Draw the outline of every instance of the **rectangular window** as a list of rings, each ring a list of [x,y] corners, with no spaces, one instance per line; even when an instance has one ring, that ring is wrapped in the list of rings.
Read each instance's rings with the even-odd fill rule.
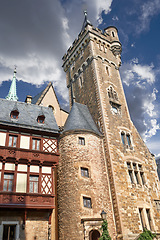
[[[92,198],[83,197],[83,203],[84,207],[91,208],[92,208],[91,199]]]
[[[1,239],[6,240],[15,240],[16,238],[15,234],[16,232],[16,225],[3,225],[3,238]]]
[[[85,168],[81,167],[81,176],[85,177],[89,177],[89,173],[88,168]]]
[[[128,146],[130,147],[131,146],[131,142],[130,135],[128,134],[126,135]]]
[[[32,139],[32,149],[35,150],[40,150],[40,139]]]
[[[151,231],[152,229],[152,225],[151,220],[150,209],[146,209],[147,216],[150,229]]]
[[[29,192],[32,193],[38,193],[38,183],[39,177],[37,176],[29,176]]]
[[[143,186],[145,184],[144,173],[142,172],[140,172],[140,174]]]
[[[17,147],[17,141],[18,137],[19,136],[9,135],[9,146],[12,147]]]
[[[135,173],[135,177],[136,177],[137,184],[140,184],[138,176],[138,172],[137,171],[133,172]]]
[[[125,144],[125,135],[122,131],[121,135],[121,139],[124,146]]]
[[[13,184],[14,174],[12,174],[4,173],[4,178],[3,191],[8,191],[9,192],[13,191]]]
[[[85,138],[81,137],[79,137],[79,144],[81,145],[85,145]]]
[[[141,220],[142,227],[144,230],[144,227],[147,227],[145,225],[143,213],[143,209],[140,208],[139,211],[140,218]]]
[[[134,183],[133,172],[134,171],[130,170],[128,171],[130,178],[132,185]]]

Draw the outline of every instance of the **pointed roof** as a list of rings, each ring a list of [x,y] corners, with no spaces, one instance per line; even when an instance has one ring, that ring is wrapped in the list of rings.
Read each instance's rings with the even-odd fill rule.
[[[90,24],[91,26],[91,24],[87,17],[87,11],[85,9],[84,14],[85,17],[84,20],[81,31],[84,31],[86,26],[86,25]]]
[[[98,129],[89,111],[87,106],[86,105],[75,102],[74,102],[70,113],[64,127],[64,131],[62,132],[73,131],[71,130],[89,131],[97,134],[101,136],[103,136],[102,135]]]
[[[17,101],[18,99],[16,91],[16,67],[14,71],[14,77],[13,75],[12,81],[8,95],[6,97],[7,100]]]

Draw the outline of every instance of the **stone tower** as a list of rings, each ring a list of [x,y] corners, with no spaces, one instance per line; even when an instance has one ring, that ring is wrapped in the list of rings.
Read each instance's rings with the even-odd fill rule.
[[[69,127],[64,128],[60,143],[61,159],[59,169],[59,187],[61,183],[62,188],[59,192],[60,230],[60,240],[65,239],[88,240],[98,239],[91,234],[98,229],[98,215],[103,208],[107,213],[107,218],[112,239],[135,239],[145,226],[154,232],[160,232],[160,214],[157,206],[160,204],[160,197],[159,184],[154,157],[151,154],[141,138],[131,120],[128,109],[122,84],[119,72],[119,68],[121,64],[121,44],[118,37],[118,30],[114,27],[108,27],[103,32],[97,28],[94,28],[87,18],[87,13],[80,33],[63,58],[63,67],[66,74],[71,106],[73,105],[71,112],[73,115],[68,117]],[[81,103],[77,106],[87,106],[92,117],[102,135],[83,126],[76,126],[72,127],[74,122],[79,120],[75,117],[78,111],[80,116],[85,115],[82,110],[75,110],[77,103]],[[85,182],[81,178],[82,174],[77,172],[83,169],[89,169],[90,173],[90,179]],[[77,142],[82,140],[88,142],[83,149],[78,146]],[[91,207],[85,207],[85,200],[94,203]],[[68,226],[65,221],[68,217]],[[70,229],[74,229],[75,235]],[[93,151],[94,147],[98,151]]]

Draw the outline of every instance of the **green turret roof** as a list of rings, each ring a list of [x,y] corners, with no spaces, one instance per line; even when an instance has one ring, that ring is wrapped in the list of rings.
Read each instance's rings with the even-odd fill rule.
[[[16,91],[16,67],[14,71],[14,77],[13,75],[12,81],[8,95],[6,97],[7,100],[17,101],[18,99]]]

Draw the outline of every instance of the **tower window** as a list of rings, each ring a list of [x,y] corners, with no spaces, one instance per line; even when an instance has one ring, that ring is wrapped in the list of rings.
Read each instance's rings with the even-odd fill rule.
[[[142,165],[140,164],[138,164],[134,162],[127,162],[128,173],[130,178],[131,183],[134,184],[132,183],[143,185],[145,184],[144,171],[143,173]]]
[[[109,76],[109,69],[107,65],[106,67],[106,71],[108,76]]]
[[[83,206],[88,208],[92,208],[91,199],[92,198],[84,197],[83,198]]]
[[[112,30],[112,36],[115,37],[115,34]]]
[[[121,139],[124,146],[125,144],[125,133],[123,132],[121,132]]]
[[[81,145],[85,145],[85,138],[81,137],[79,137],[79,144]]]
[[[126,135],[128,146],[131,146],[131,142],[130,135],[128,134]]]
[[[121,133],[121,139],[123,144],[125,148],[128,148],[133,149],[131,139],[131,135],[129,133],[125,133],[124,131],[122,132]]]
[[[85,168],[81,167],[81,176],[89,178],[89,173],[88,168]]]

